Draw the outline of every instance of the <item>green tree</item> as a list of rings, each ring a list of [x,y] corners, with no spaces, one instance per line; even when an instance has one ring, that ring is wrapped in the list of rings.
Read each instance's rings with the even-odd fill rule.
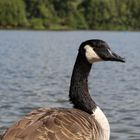
[[[0,28],[11,28],[15,27],[22,28],[20,27],[35,29],[82,29],[105,30],[140,30],[140,0],[84,0],[31,0],[0,0]]]
[[[81,2],[81,0],[78,1],[76,0],[67,1],[69,0],[63,0],[63,3],[62,0],[51,0],[55,10],[55,12],[57,16],[57,18],[62,19],[58,21],[60,22],[59,23],[63,26],[68,26],[68,28],[73,29],[85,29],[87,28],[87,24],[83,15],[80,11],[79,6],[79,5]]]
[[[55,14],[52,4],[47,0],[24,0],[24,1],[26,5],[26,9],[27,17],[29,21],[30,25],[31,28],[40,29],[46,28],[50,28],[50,26],[54,21],[56,19],[55,16],[56,18]]]
[[[26,16],[25,11],[25,6],[23,1],[21,0],[0,0],[0,25],[4,27],[18,27],[16,26],[20,27],[28,25],[27,24]]]

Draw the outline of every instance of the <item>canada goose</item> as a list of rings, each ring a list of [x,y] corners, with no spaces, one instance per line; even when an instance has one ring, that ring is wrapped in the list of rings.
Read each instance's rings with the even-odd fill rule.
[[[9,128],[3,135],[2,140],[109,140],[110,134],[110,129],[108,121],[104,114],[101,110],[92,99],[89,93],[88,86],[88,77],[91,67],[94,62],[98,62],[103,60],[106,61],[112,61],[125,62],[123,58],[114,53],[109,47],[105,41],[94,39],[92,40],[88,40],[84,42],[80,45],[78,55],[74,67],[72,75],[71,80],[69,95],[70,100],[74,108],[69,109],[67,108],[42,108],[35,110],[28,114],[23,118]]]

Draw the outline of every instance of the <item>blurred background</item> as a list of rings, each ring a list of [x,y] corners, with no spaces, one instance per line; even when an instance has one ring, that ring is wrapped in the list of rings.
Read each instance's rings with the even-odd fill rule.
[[[140,30],[140,0],[84,0],[0,0],[0,28],[11,29],[15,28],[26,29],[43,29],[62,30],[60,29],[67,30],[77,29],[108,30]]]
[[[73,67],[75,61],[79,46],[82,42],[88,39],[100,39],[105,40],[114,51],[126,59],[126,64],[111,62],[103,62],[93,65],[89,80],[89,85],[91,96],[105,113],[110,123],[111,131],[111,140],[140,140],[140,121],[139,117],[140,111],[140,34],[140,0],[0,0],[0,85],[0,135],[10,126],[19,119],[32,110],[41,107],[72,107],[68,99],[70,79]]]

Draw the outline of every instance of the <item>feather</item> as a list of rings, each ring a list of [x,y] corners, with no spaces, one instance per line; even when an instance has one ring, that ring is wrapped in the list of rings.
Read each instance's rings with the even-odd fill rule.
[[[97,122],[93,116],[83,111],[81,111],[77,109],[55,108],[48,109],[42,108],[40,108],[40,109],[32,111],[32,112],[28,114],[22,119],[8,129],[4,135],[2,139],[3,140],[99,140],[95,138],[98,138],[101,132],[99,124]]]

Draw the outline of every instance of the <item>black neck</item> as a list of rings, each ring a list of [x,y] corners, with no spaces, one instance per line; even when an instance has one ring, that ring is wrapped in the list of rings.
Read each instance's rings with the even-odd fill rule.
[[[78,54],[74,67],[71,80],[70,91],[69,95],[70,99],[70,100],[73,104],[75,109],[76,108],[82,110],[90,114],[92,114],[94,109],[96,108],[96,104],[95,103],[92,99],[89,93],[88,86],[88,76],[92,65],[88,63],[88,62],[85,57],[83,57],[79,54]]]

